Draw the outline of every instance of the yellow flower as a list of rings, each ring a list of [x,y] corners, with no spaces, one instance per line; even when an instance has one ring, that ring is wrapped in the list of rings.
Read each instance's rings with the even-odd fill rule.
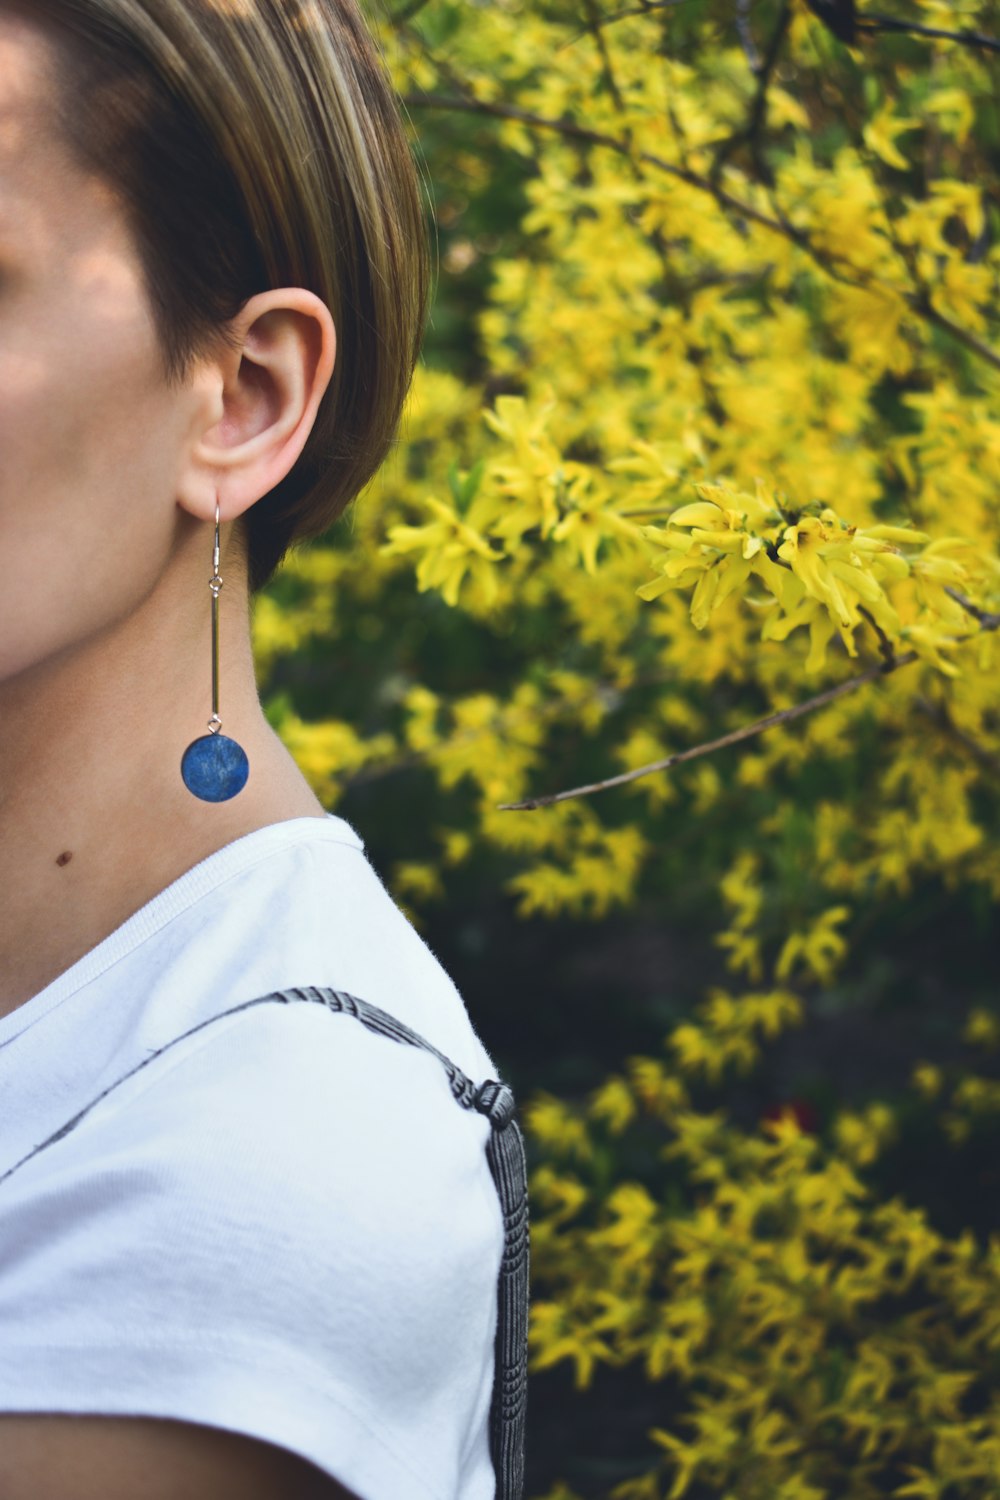
[[[392,867],[389,884],[394,896],[402,898],[409,895],[420,901],[429,901],[443,898],[445,891],[440,875],[433,865],[412,861],[397,861]]]
[[[420,526],[396,524],[389,528],[387,541],[379,550],[386,555],[401,555],[416,552],[421,554],[417,567],[417,587],[422,592],[435,587],[450,606],[457,605],[460,589],[468,573],[488,603],[495,599],[498,588],[495,569],[500,555],[469,520],[461,518],[453,508],[429,496],[424,503],[437,519]]]
[[[546,431],[548,419],[556,404],[550,396],[533,409],[522,397],[502,396],[496,400],[495,410],[482,413],[485,423],[506,445],[508,456],[491,464],[491,477],[509,503],[504,506],[492,530],[496,536],[515,540],[528,530],[538,527],[543,537],[550,535],[559,518],[556,495],[563,480],[560,453]]]
[[[777,550],[779,557],[787,561],[809,596],[819,601],[829,613],[850,655],[857,656],[852,630],[862,622],[858,603],[863,604],[890,639],[898,638],[900,631],[899,617],[874,574],[873,567],[895,557],[906,568],[906,562],[886,538],[860,531],[837,520],[832,510],[824,510],[820,516],[805,516],[784,531],[784,538]]]
[[[984,1007],[979,1006],[971,1008],[962,1031],[962,1039],[968,1043],[981,1046],[988,1050],[994,1050],[1000,1042],[1000,1017]]]
[[[782,948],[775,966],[775,976],[780,979],[787,979],[798,959],[820,983],[829,983],[833,976],[836,964],[845,956],[847,946],[844,938],[834,929],[850,917],[850,907],[836,906],[824,911],[809,928],[789,935]]]
[[[597,1121],[605,1121],[610,1132],[615,1135],[620,1134],[636,1117],[636,1102],[626,1080],[620,1075],[614,1075],[591,1094],[589,1105],[590,1118]]]
[[[921,1063],[914,1067],[911,1080],[914,1088],[926,1098],[930,1100],[939,1094],[943,1085],[943,1076],[940,1068],[930,1063]]]
[[[863,132],[865,142],[879,157],[889,165],[901,170],[908,170],[911,164],[900,152],[895,144],[897,136],[921,126],[923,122],[917,119],[894,116],[890,107],[882,110],[865,125]]]
[[[597,482],[591,471],[581,465],[566,465],[563,472],[569,475],[564,497],[569,509],[551,531],[552,540],[567,543],[569,551],[576,554],[588,574],[594,576],[597,571],[597,551],[602,538],[638,540],[642,532],[636,524],[607,508],[609,490]]]

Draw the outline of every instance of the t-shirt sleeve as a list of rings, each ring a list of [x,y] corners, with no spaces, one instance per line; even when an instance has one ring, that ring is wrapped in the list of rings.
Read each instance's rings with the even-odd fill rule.
[[[249,1007],[186,1038],[111,1092],[59,1141],[38,1153],[0,1185],[0,1409],[166,1417],[211,1425],[263,1439],[302,1456],[367,1500],[490,1500],[494,1492],[487,1437],[504,1221],[484,1150],[490,1122],[457,1103],[437,1057],[367,1030],[357,1019],[313,1005]]]

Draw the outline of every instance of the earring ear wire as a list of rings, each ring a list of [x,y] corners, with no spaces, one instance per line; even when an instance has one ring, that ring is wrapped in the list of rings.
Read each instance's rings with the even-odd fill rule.
[[[249,762],[243,747],[234,740],[220,733],[222,721],[219,715],[219,594],[224,582],[219,573],[220,549],[219,535],[220,507],[217,497],[213,554],[213,575],[209,582],[212,599],[212,717],[207,724],[209,733],[191,741],[181,758],[181,776],[189,791],[199,799],[210,802],[226,801],[238,794],[246,784],[249,774]]]

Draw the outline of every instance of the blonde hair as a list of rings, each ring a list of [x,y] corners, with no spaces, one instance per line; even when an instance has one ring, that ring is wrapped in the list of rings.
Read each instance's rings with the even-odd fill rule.
[[[275,287],[298,285],[316,293],[331,310],[339,339],[335,369],[304,452],[288,476],[243,517],[250,594],[267,584],[291,543],[322,534],[376,471],[393,440],[422,339],[429,280],[427,241],[420,190],[396,100],[379,54],[353,0],[2,0],[0,9],[17,9],[43,28],[55,47],[59,94],[55,106],[60,132],[82,165],[117,189],[135,236],[167,378],[182,382],[196,356],[231,341],[227,325],[251,295]]]

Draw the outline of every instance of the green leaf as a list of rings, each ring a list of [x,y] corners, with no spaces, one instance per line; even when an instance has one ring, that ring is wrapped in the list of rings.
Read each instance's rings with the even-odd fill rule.
[[[449,468],[448,473],[449,486],[456,509],[462,516],[467,512],[478,490],[485,467],[485,459],[481,459],[463,476],[454,461]]]

